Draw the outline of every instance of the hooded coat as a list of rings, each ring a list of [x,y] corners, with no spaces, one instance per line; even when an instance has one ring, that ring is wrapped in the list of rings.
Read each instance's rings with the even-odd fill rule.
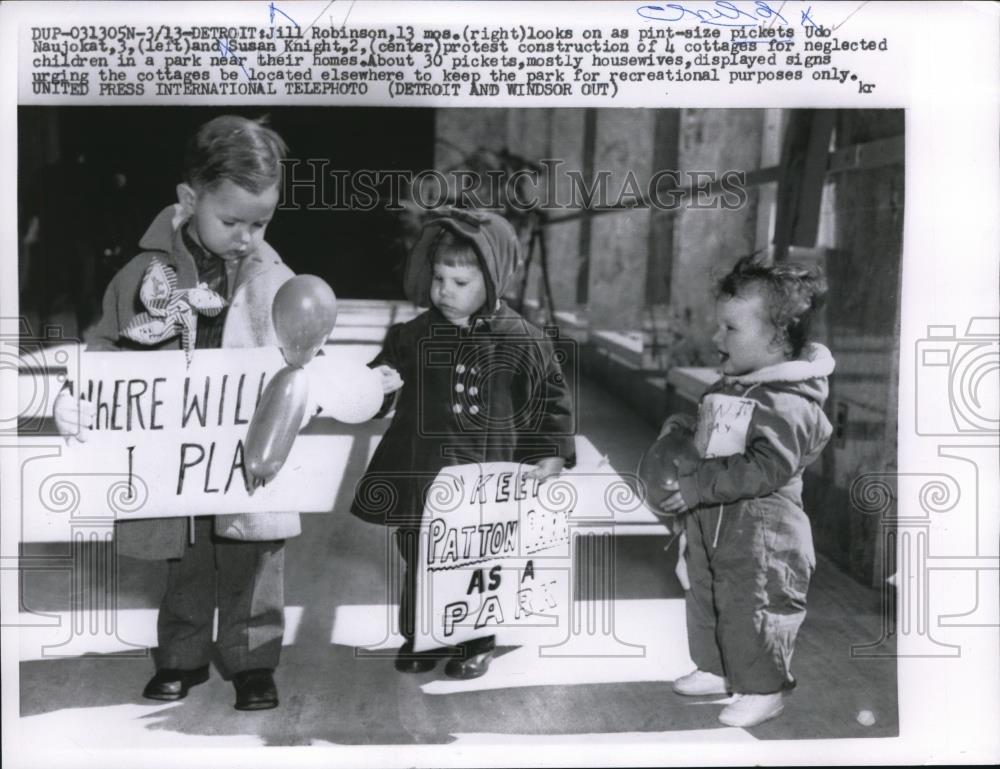
[[[475,250],[486,283],[487,301],[465,329],[453,325],[434,306],[409,322],[389,327],[382,349],[369,366],[388,365],[399,372],[404,383],[395,400],[395,415],[356,488],[352,512],[365,520],[381,524],[419,526],[427,487],[443,467],[460,464],[505,461],[531,463],[545,457],[563,457],[571,467],[575,459],[573,405],[569,386],[559,361],[568,358],[565,346],[533,326],[500,299],[519,266],[520,251],[515,232],[507,221],[493,214],[450,211],[426,225],[408,263],[405,285],[408,296],[419,305],[428,305],[435,243],[442,231],[449,231],[468,241]]]
[[[87,343],[87,351],[182,349],[179,336],[152,347],[141,346],[128,340],[122,333],[131,320],[144,309],[139,298],[139,291],[145,271],[154,257],[176,270],[178,288],[190,288],[197,284],[198,275],[194,260],[184,245],[180,227],[183,223],[178,206],[168,206],[156,217],[140,241],[141,251],[116,274],[105,293],[102,316]],[[278,345],[270,314],[273,298],[282,284],[295,275],[265,241],[259,249],[241,260],[231,281],[231,296],[224,321],[222,348],[240,348]],[[115,534],[118,552],[129,556],[150,559],[176,558],[182,555],[188,539],[188,518],[161,518],[118,522]],[[263,541],[289,538],[301,533],[298,513],[259,513],[215,515],[214,533],[225,538],[247,541]]]
[[[680,461],[678,485],[690,513],[685,522],[687,572],[691,584],[686,599],[689,652],[698,668],[727,678],[733,692],[769,694],[794,686],[790,666],[796,635],[806,614],[806,595],[815,564],[810,523],[802,508],[802,478],[805,467],[815,461],[833,433],[823,408],[835,362],[826,346],[811,343],[797,360],[780,363],[741,376],[725,377],[710,387],[701,401],[695,442],[703,459]]]
[[[814,343],[805,348],[799,358],[735,377],[724,377],[712,385],[704,394],[699,412],[699,431],[704,436],[711,428],[707,423],[713,418],[704,407],[714,394],[753,400],[752,414],[742,433],[743,446],[738,453],[706,458],[696,464],[682,467],[678,481],[682,495],[690,510],[705,505],[727,504],[776,495],[801,508],[802,471],[817,458],[832,434],[832,427],[822,408],[829,394],[828,376],[834,371],[834,360],[826,346]],[[714,429],[731,431],[733,426],[722,424]]]

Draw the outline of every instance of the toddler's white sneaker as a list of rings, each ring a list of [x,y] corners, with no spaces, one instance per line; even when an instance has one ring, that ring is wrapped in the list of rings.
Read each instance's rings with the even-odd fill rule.
[[[722,694],[728,694],[726,678],[708,672],[696,669],[696,670],[674,681],[672,687],[675,693],[686,696],[700,696]]]
[[[721,723],[729,726],[745,728],[754,726],[776,717],[783,711],[783,697],[780,692],[769,694],[736,694],[732,702],[723,709],[718,718]]]

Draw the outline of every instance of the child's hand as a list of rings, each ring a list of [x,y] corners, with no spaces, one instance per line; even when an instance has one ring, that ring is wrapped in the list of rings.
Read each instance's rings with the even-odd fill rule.
[[[404,384],[398,371],[391,367],[385,364],[375,367],[375,371],[379,372],[382,378],[382,382],[383,394],[388,395],[400,389]]]
[[[675,491],[662,502],[661,501],[660,507],[664,512],[677,515],[687,512],[689,510],[679,490]]]
[[[95,413],[95,407],[90,401],[84,398],[76,399],[67,388],[60,392],[55,400],[53,414],[57,430],[69,443],[71,438],[75,438],[79,442],[84,442],[88,440]]]
[[[673,479],[661,481],[662,489],[671,493],[660,503],[659,507],[665,516],[669,517],[670,522],[673,533],[677,533],[684,527],[680,525],[680,517],[689,510],[679,490],[678,482]],[[679,463],[674,459],[675,466]]]
[[[538,479],[540,484],[551,477],[558,476],[561,472],[565,464],[565,459],[560,457],[550,457],[541,460],[530,470],[525,473],[526,477],[533,479]]]

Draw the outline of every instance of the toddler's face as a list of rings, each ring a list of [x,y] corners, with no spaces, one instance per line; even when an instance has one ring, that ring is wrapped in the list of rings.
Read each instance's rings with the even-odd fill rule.
[[[278,184],[258,194],[250,192],[226,179],[213,186],[196,191],[187,185],[180,185],[177,190],[181,202],[191,214],[191,230],[197,241],[206,249],[224,259],[240,259],[256,251],[260,246],[279,199]]]
[[[453,324],[459,326],[468,326],[469,317],[483,306],[487,298],[486,286],[481,270],[474,266],[452,266],[436,262],[433,266],[433,275],[430,292],[431,300],[441,313]]]
[[[758,292],[750,292],[745,296],[719,298],[716,304],[717,330],[712,339],[720,355],[722,373],[731,376],[741,375],[787,360],[783,347],[775,341],[777,331],[771,323],[762,298]]]

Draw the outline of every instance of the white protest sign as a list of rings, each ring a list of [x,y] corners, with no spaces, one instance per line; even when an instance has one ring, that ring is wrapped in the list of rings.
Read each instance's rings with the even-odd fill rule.
[[[565,493],[563,477],[541,484],[524,476],[527,468],[516,463],[498,462],[448,467],[441,471],[428,491],[420,539],[414,650],[425,651],[493,634],[502,626],[508,639],[514,629],[530,634],[535,627],[566,627],[570,609],[571,530],[569,520],[577,495]]]
[[[717,393],[711,393],[703,398],[700,406],[695,441],[695,445],[700,456],[706,458],[730,456],[736,454],[742,454],[746,449],[746,439],[756,402],[751,399]]]
[[[22,457],[22,540],[62,540],[71,521],[125,519],[228,513],[329,511],[333,507],[352,439],[347,435],[298,435],[285,464],[274,479],[250,495],[244,477],[244,444],[256,406],[271,377],[285,365],[278,348],[200,350],[195,352],[189,367],[182,351],[86,352],[79,355],[78,371],[67,372],[76,392],[88,398],[97,410],[92,431],[86,443],[49,436],[22,435],[18,443]]]

